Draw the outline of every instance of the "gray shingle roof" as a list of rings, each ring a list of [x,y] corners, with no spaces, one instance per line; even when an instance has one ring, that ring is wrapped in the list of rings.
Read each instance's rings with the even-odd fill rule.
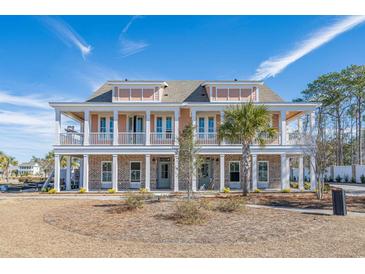
[[[171,80],[167,81],[168,86],[164,90],[162,95],[161,102],[177,103],[188,102],[209,102],[209,99],[204,87],[203,88],[202,84],[207,81],[203,80]],[[112,85],[107,82],[98,89],[88,98],[87,102],[112,102]],[[283,99],[275,92],[265,85],[260,85],[259,98],[259,102],[283,102]],[[127,82],[133,82],[132,80]],[[142,80],[137,82],[143,82]]]

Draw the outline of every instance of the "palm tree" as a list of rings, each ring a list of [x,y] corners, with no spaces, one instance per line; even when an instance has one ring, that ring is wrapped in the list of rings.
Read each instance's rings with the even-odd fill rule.
[[[15,159],[14,157],[7,155],[4,153],[0,151],[0,167],[3,171],[4,176],[6,181],[8,181],[9,175],[9,170],[11,166],[15,166],[19,164],[18,163]]]
[[[225,110],[225,117],[223,122],[219,129],[218,135],[220,140],[226,139],[229,143],[235,143],[239,142],[242,146],[242,158],[240,164],[241,176],[241,180],[243,183],[243,195],[247,195],[248,189],[249,173],[251,164],[250,161],[250,145],[255,142],[262,146],[266,144],[268,141],[276,136],[276,130],[271,127],[271,116],[265,105],[255,105],[251,102],[243,105],[231,106]]]

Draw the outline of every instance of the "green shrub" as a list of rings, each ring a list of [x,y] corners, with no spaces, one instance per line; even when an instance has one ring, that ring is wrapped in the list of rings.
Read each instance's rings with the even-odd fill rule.
[[[340,175],[337,175],[335,179],[337,183],[341,183],[342,179]]]
[[[345,183],[348,183],[349,181],[349,176],[347,175],[345,175],[344,180]]]
[[[306,190],[310,190],[311,188],[311,184],[309,182],[305,182],[304,185],[304,189]]]
[[[149,192],[147,188],[140,188],[139,191],[141,193],[148,193]]]
[[[262,190],[257,188],[257,190],[256,188],[254,192],[257,193],[261,193],[262,191]]]
[[[177,223],[187,225],[199,224],[205,221],[206,217],[206,216],[201,210],[200,204],[194,201],[182,201],[176,203],[174,214],[174,219],[175,219]]]
[[[354,177],[351,178],[351,183],[356,183],[356,178]]]
[[[53,188],[48,190],[48,194],[55,194],[56,193],[56,189]]]
[[[116,193],[116,190],[112,188],[111,188],[106,191],[110,194],[112,194]]]
[[[329,192],[330,190],[331,189],[329,184],[327,183],[325,183],[324,186],[323,190],[325,191],[323,192]]]
[[[83,194],[81,193],[86,193],[86,188],[80,188],[79,191],[79,193]]]
[[[365,175],[361,175],[360,180],[362,184],[365,184]]]
[[[291,182],[290,184],[291,188],[298,189],[299,188],[299,184],[296,182]]]
[[[241,198],[232,198],[234,197],[227,199],[223,199],[220,201],[219,202],[215,209],[222,212],[232,212],[236,211],[241,208],[244,204],[244,200]]]
[[[230,192],[230,188],[229,187],[225,187],[223,190],[224,193],[229,193]]]
[[[291,189],[290,191],[290,188],[284,188],[286,189],[282,189],[281,192],[284,193],[290,193]]]
[[[126,201],[126,208],[129,210],[135,210],[139,208],[143,208],[144,204],[144,198],[135,194],[129,194]]]

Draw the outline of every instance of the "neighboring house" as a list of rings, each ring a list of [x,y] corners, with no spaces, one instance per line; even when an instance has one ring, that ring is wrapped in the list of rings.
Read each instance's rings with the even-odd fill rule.
[[[178,135],[190,121],[196,128],[195,140],[199,146],[199,154],[206,159],[198,175],[194,176],[192,184],[193,191],[209,189],[223,192],[224,187],[238,190],[242,189],[240,172],[241,144],[231,144],[227,142],[218,142],[217,131],[224,118],[224,109],[235,104],[243,104],[251,100],[259,105],[265,105],[272,114],[272,126],[278,129],[278,136],[263,147],[256,144],[251,145],[252,169],[253,174],[250,189],[282,189],[289,188],[289,158],[298,157],[301,170],[303,170],[303,138],[299,138],[303,132],[302,118],[310,116],[310,131],[314,125],[314,111],[318,105],[314,103],[301,103],[285,102],[261,81],[204,81],[194,80],[162,81],[126,81],[108,81],[94,92],[86,102],[50,102],[55,111],[56,126],[55,163],[55,189],[60,191],[60,156],[66,156],[70,170],[70,157],[77,157],[81,159],[80,178],[81,186],[90,191],[94,191],[112,188],[122,191],[144,187],[152,191],[158,190],[181,191],[188,189],[186,179],[179,175]],[[62,114],[80,123],[80,131],[61,130],[61,118]],[[66,177],[66,189],[70,189],[71,171]],[[303,172],[299,172],[299,185],[303,190]],[[314,172],[310,172],[313,191],[315,187]]]
[[[29,175],[33,176],[40,175],[40,167],[38,163],[34,162],[30,161],[32,162],[29,162],[23,163],[18,166],[18,171],[19,175]]]

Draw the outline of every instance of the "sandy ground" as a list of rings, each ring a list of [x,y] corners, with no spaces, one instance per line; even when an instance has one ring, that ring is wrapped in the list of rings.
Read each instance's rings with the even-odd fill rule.
[[[215,214],[204,225],[190,226],[177,225],[171,220],[157,218],[157,214],[167,214],[171,208],[168,202],[147,206],[135,214],[112,214],[107,212],[115,201],[62,200],[9,199],[0,197],[0,257],[365,257],[365,217],[348,216],[344,217],[313,215],[267,209],[248,208],[236,213],[223,213]]]

